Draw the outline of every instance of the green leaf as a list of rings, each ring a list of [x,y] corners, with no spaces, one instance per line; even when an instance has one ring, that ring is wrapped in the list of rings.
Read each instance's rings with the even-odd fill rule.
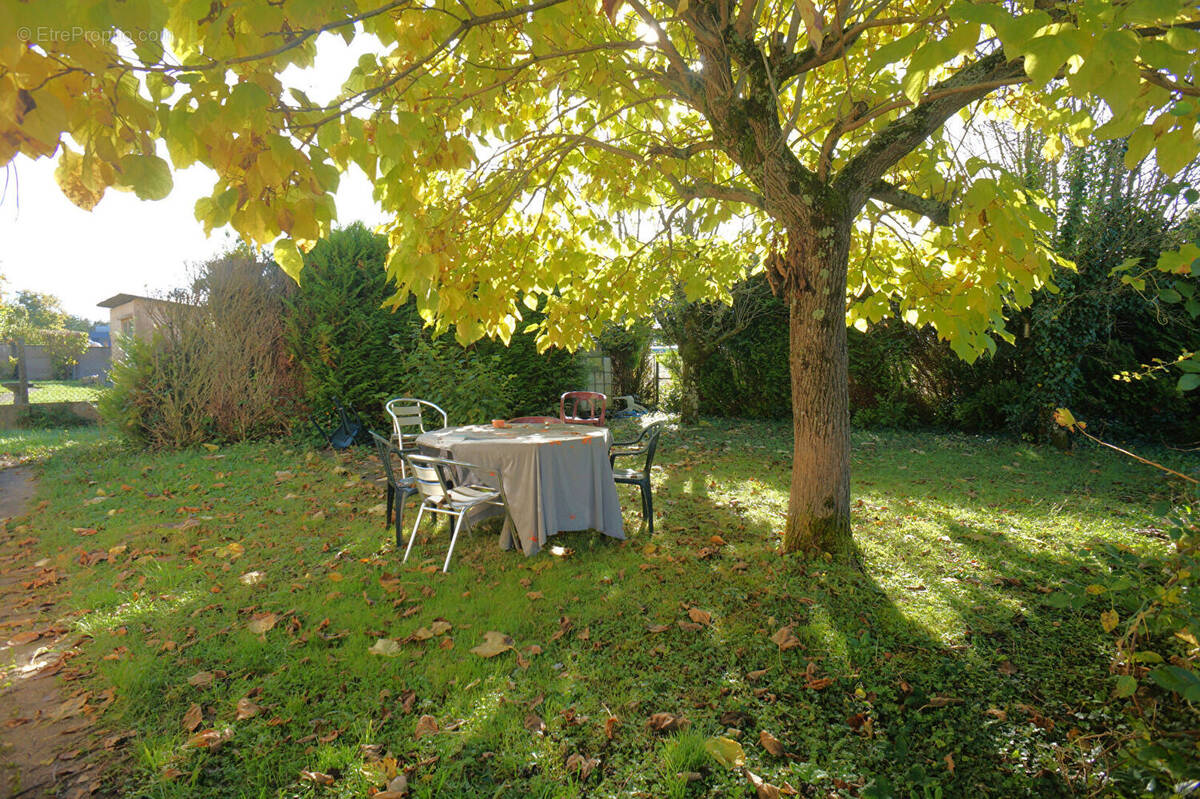
[[[1149,676],[1161,687],[1180,695],[1189,702],[1200,701],[1200,677],[1191,671],[1182,667],[1170,665],[1153,670]]]
[[[1177,384],[1178,391],[1185,392],[1193,390],[1200,386],[1200,373],[1191,372],[1181,376]]]
[[[1136,679],[1129,675],[1120,675],[1116,681],[1116,686],[1114,690],[1114,695],[1119,698],[1125,698],[1131,696],[1136,692],[1138,683]]]
[[[121,158],[118,166],[121,177],[121,186],[132,188],[138,198],[146,200],[159,200],[165,198],[174,186],[170,168],[166,161],[154,155],[145,155],[131,154]]]
[[[1041,87],[1048,83],[1075,52],[1072,41],[1065,35],[1059,34],[1038,36],[1028,42],[1025,48],[1025,71],[1035,86]]]

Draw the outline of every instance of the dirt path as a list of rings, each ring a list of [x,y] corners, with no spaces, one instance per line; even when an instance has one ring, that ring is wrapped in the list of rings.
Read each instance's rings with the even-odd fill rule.
[[[36,487],[31,467],[17,467],[0,470],[0,799],[29,799],[48,796],[84,799],[99,790],[99,766],[90,763],[100,747],[87,741],[91,714],[102,701],[57,678],[70,656],[67,628],[56,621],[53,587],[57,580],[53,567],[38,559],[28,525],[16,523],[29,511]]]

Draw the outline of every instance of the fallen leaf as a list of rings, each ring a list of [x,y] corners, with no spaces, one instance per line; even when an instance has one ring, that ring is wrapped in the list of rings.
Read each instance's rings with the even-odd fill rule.
[[[523,727],[531,732],[538,735],[544,734],[547,728],[545,724],[541,718],[535,714],[531,713],[526,716]]]
[[[590,774],[599,764],[599,759],[595,758],[587,758],[577,753],[573,753],[566,759],[565,768],[567,772],[578,772],[580,777],[586,779]]]
[[[760,745],[771,754],[777,757],[784,755],[784,748],[781,742],[769,732],[765,730],[761,730],[759,736]]]
[[[256,585],[261,583],[265,578],[265,574],[260,571],[252,571],[244,574],[239,577],[239,582],[245,585]]]
[[[732,710],[722,713],[718,720],[721,725],[727,727],[732,727],[740,729],[754,724],[754,717],[744,711],[736,710]]]
[[[1001,673],[1010,676],[1016,674],[1018,670],[1016,666],[1009,660],[1004,660],[996,669]]]
[[[409,640],[416,641],[423,641],[428,640],[434,637],[433,631],[425,627],[420,627],[409,636]]]
[[[512,638],[502,633],[494,631],[489,631],[484,633],[484,642],[468,650],[472,653],[482,657],[488,658],[493,657],[514,648],[514,642]]]
[[[414,739],[418,740],[423,737],[434,734],[439,733],[439,727],[436,718],[430,715],[422,715],[419,719],[414,730]]]
[[[649,633],[656,634],[661,633],[666,631],[671,628],[669,624],[660,624],[658,625],[649,625],[647,629]]]
[[[775,633],[770,639],[777,644],[780,650],[784,651],[801,646],[802,642],[794,633],[791,625],[782,628]]]
[[[372,797],[372,799],[403,799],[408,796],[408,789],[407,778],[404,774],[400,774],[391,781],[386,790],[376,793]]]
[[[954,774],[956,766],[955,762],[952,755],[948,753],[943,758],[948,770],[952,774]]]
[[[762,678],[768,673],[768,669],[750,671],[746,675],[746,680],[752,682]]]
[[[664,712],[659,712],[651,715],[646,723],[646,727],[651,730],[657,732],[671,732],[684,729],[689,723],[684,717],[675,714]]]
[[[694,623],[680,619],[677,622],[678,627],[683,630],[689,632],[696,632],[702,630],[703,626],[700,624]]]
[[[214,677],[213,673],[206,671],[200,671],[193,675],[188,679],[188,683],[193,686],[199,688],[207,688],[213,681]]]
[[[318,784],[329,786],[335,784],[335,778],[328,774],[320,772],[305,770],[300,771],[300,779]]]
[[[436,619],[430,626],[431,632],[435,635],[441,635],[452,629],[452,625],[445,619]]]
[[[989,708],[985,711],[985,715],[989,715],[1001,721],[1007,721],[1007,713],[1003,710],[996,708]]]
[[[530,591],[526,593],[526,598],[531,601],[539,600],[544,598],[543,592],[539,591]]]
[[[688,617],[695,623],[706,626],[711,625],[711,614],[696,607],[693,607],[688,610]]]
[[[381,638],[377,640],[375,644],[368,648],[368,653],[382,656],[393,657],[399,655],[402,650],[400,642],[394,639]]]
[[[707,739],[704,744],[704,750],[719,763],[727,768],[741,768],[745,762],[745,752],[740,743],[730,738],[724,737],[713,737]]]
[[[186,712],[183,719],[183,727],[186,731],[191,732],[195,730],[202,722],[202,718],[203,712],[201,707],[197,704],[193,703]]]
[[[744,770],[745,775],[755,790],[756,799],[778,799],[783,795],[781,789],[774,785],[765,781],[761,777],[748,770]]]
[[[10,646],[18,646],[28,644],[41,638],[41,632],[33,631],[26,631],[15,635],[6,642]]]
[[[222,730],[210,729],[192,735],[184,745],[196,748],[215,749],[232,737],[233,733],[232,729],[227,728]]]
[[[619,720],[616,716],[610,715],[606,720],[604,727],[605,738],[611,740],[614,736],[615,730]]]
[[[572,628],[573,624],[569,617],[561,616],[559,622],[559,629],[550,636],[550,641],[554,641],[564,636]]]
[[[255,717],[261,712],[262,708],[246,696],[238,700],[236,708],[236,720],[239,721]]]
[[[277,614],[268,612],[252,614],[251,621],[247,623],[247,629],[256,634],[264,634],[275,626],[278,618]]]

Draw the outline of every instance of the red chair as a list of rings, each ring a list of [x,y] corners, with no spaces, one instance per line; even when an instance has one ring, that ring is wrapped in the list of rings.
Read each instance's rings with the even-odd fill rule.
[[[527,416],[525,417],[520,417],[507,420],[508,424],[545,424],[560,423],[559,417],[539,416]]]
[[[565,392],[560,399],[560,418],[563,423],[586,424],[598,426],[604,426],[607,406],[607,396],[601,393],[586,391]]]

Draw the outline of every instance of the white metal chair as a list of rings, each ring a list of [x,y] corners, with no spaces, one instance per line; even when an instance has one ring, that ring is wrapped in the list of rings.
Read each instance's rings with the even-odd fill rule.
[[[503,479],[499,469],[487,470],[489,476],[495,476],[500,488],[482,484],[454,485],[455,472],[461,475],[469,471],[482,472],[481,467],[448,459],[405,453],[404,457],[407,461],[415,479],[417,488],[423,499],[402,560],[406,562],[416,537],[419,526],[425,512],[446,514],[457,519],[453,524],[451,541],[442,572],[447,571],[459,532],[469,512],[478,506],[486,504],[502,507],[508,518],[508,509],[503,490]]]
[[[415,445],[416,438],[426,431],[425,421],[427,413],[433,420],[440,416],[441,425],[429,429],[448,426],[448,414],[434,403],[415,398],[401,397],[392,399],[385,403],[385,409],[393,421],[393,429],[392,440],[396,447],[405,453],[417,451]],[[402,459],[401,464],[401,477],[407,477],[406,466]]]

